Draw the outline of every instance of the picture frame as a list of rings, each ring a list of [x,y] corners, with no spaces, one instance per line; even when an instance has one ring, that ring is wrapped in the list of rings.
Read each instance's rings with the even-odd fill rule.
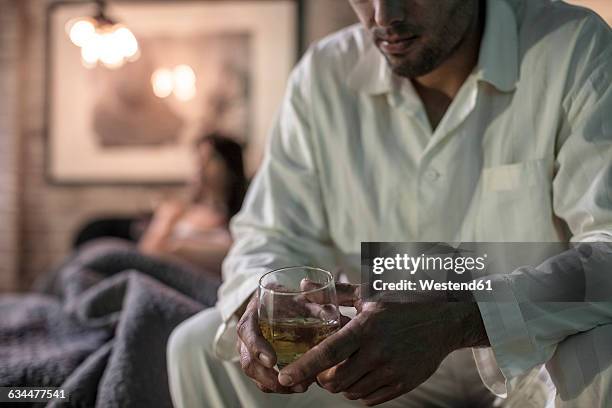
[[[194,143],[201,136],[214,131],[236,139],[245,147],[245,161],[248,175],[254,173],[262,157],[266,137],[284,93],[287,79],[303,48],[303,0],[180,0],[169,2],[157,0],[124,0],[108,3],[105,13],[131,30],[138,41],[140,58],[117,69],[110,69],[99,65],[93,68],[86,68],[80,57],[80,49],[70,41],[66,27],[74,18],[96,15],[96,2],[62,1],[52,3],[47,10],[46,46],[45,163],[47,182],[60,185],[183,185],[193,172]],[[162,68],[171,70],[179,66],[189,66],[195,74],[195,96],[188,101],[171,96],[162,98],[155,94],[154,74]]]

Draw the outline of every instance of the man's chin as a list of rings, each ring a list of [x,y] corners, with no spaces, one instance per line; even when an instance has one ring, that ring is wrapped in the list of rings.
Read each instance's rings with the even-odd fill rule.
[[[417,59],[410,56],[391,56],[385,55],[388,64],[394,74],[401,77],[412,78],[417,78],[425,75],[431,72],[435,69],[436,65],[431,63],[427,58],[418,57]]]
[[[398,59],[387,57],[387,61],[391,69],[394,74],[403,77],[412,78],[417,77],[424,74],[423,72],[423,68],[418,66],[420,64],[416,64],[412,61],[408,61],[404,59]]]
[[[403,54],[388,54],[383,51],[379,49],[385,58],[389,66],[394,74],[399,76],[412,78],[417,76],[420,72],[422,67],[419,67],[420,63],[418,62],[419,58],[413,56],[414,52],[407,53]]]

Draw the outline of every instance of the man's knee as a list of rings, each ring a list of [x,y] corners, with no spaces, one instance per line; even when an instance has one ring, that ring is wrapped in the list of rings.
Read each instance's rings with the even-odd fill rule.
[[[188,319],[175,328],[169,338],[167,346],[168,363],[181,365],[181,361],[188,361],[194,359],[197,354],[204,353],[212,354],[214,340],[217,329],[221,323],[221,318],[219,312],[214,307],[205,310]]]

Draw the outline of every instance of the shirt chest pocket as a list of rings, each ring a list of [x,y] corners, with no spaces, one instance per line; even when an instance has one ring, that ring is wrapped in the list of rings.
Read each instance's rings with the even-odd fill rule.
[[[504,165],[488,167],[482,170],[481,179],[481,187],[478,213],[476,217],[476,233],[478,240],[489,241],[556,241],[558,238],[554,224],[554,217],[552,209],[552,172],[544,159],[538,159]]]
[[[547,171],[544,158],[539,160],[533,160],[511,164],[491,167],[482,169],[482,173],[483,193],[489,193],[495,192],[500,193],[506,192],[509,193],[534,187],[545,183]]]

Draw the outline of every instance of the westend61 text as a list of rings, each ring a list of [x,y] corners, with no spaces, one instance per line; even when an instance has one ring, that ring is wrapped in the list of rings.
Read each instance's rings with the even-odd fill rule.
[[[491,281],[486,279],[467,282],[437,282],[433,280],[420,280],[417,282],[406,280],[401,280],[397,282],[385,282],[381,280],[375,280],[372,284],[373,289],[377,291],[416,291],[414,290],[426,291],[492,291]]]

